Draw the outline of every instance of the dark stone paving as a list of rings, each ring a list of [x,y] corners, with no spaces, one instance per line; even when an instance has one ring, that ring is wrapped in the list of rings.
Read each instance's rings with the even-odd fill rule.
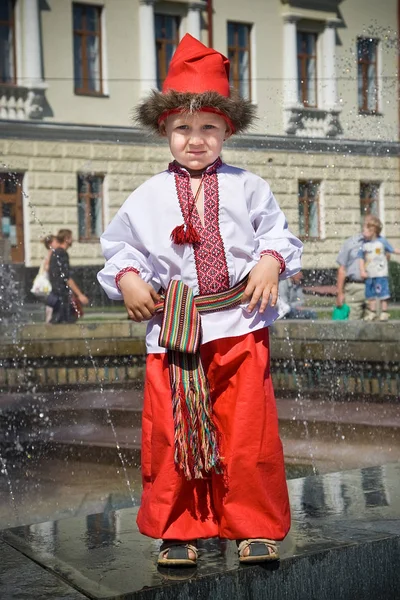
[[[3,600],[48,600],[56,598],[60,600],[83,600],[87,598],[65,582],[52,574],[47,572],[40,566],[4,542],[0,541],[0,598]]]
[[[200,542],[199,569],[190,571],[157,570],[155,562],[160,542],[140,536],[135,525],[136,509],[110,510],[99,514],[14,528],[3,532],[3,543],[0,547],[0,561],[3,571],[0,581],[0,598],[13,598],[35,600],[46,598],[127,600],[132,599],[164,600],[197,598],[203,600],[235,599],[302,600],[398,600],[400,596],[400,462],[386,465],[293,480],[289,482],[292,511],[292,530],[281,546],[282,559],[278,565],[245,567],[238,565],[234,543],[214,539]]]

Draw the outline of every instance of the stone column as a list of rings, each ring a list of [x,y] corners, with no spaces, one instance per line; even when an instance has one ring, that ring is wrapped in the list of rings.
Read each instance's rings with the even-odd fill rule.
[[[284,15],[283,40],[284,45],[283,50],[283,58],[284,62],[283,67],[283,75],[284,79],[283,86],[283,96],[285,108],[290,108],[298,105],[298,80],[297,57],[297,29],[296,24],[297,18],[291,15]]]
[[[154,14],[154,8],[155,0],[140,0],[139,11],[139,46],[140,84],[140,91],[142,96],[148,93],[149,90],[156,88],[157,75],[156,58],[155,33]]]
[[[205,8],[202,4],[194,2],[188,3],[187,24],[187,32],[200,41],[201,33],[201,11]]]
[[[323,94],[324,104],[323,108],[327,110],[335,109],[337,104],[337,96],[336,73],[335,65],[336,51],[336,36],[335,23],[327,22],[322,37],[323,65]]]
[[[19,98],[17,104],[19,107],[19,114],[18,118],[37,119],[41,119],[43,115],[46,85],[43,78],[42,66],[41,41],[38,0],[24,0],[22,14],[23,50],[23,78],[21,82],[21,87],[29,88],[25,99]]]
[[[41,56],[41,49],[40,30],[39,15],[38,0],[24,0],[22,15],[23,15],[23,46],[24,50],[23,55],[23,75],[22,86],[31,88],[42,87],[43,83],[43,78]]]

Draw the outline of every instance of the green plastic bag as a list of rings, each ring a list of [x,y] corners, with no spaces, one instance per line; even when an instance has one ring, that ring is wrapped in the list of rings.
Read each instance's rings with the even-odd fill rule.
[[[334,320],[349,320],[350,308],[347,304],[344,304],[340,307],[335,307],[333,311],[332,318]]]

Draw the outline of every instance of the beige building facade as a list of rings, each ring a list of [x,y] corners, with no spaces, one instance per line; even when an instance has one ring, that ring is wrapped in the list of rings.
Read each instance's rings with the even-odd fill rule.
[[[250,169],[269,181],[293,231],[305,240],[304,269],[334,269],[336,256],[343,239],[359,231],[363,214],[377,213],[384,223],[384,233],[394,245],[400,246],[400,194],[398,77],[397,0],[250,0],[176,1],[130,0],[46,0],[7,0],[0,16],[0,23],[10,31],[0,57],[0,187],[1,235],[11,241],[13,262],[36,268],[44,257],[43,236],[64,227],[72,229],[76,242],[70,252],[74,266],[102,264],[98,237],[127,196],[147,178],[165,168],[171,157],[164,141],[150,137],[131,125],[132,106],[152,88],[160,86],[177,42],[187,31],[230,57],[233,84],[257,106],[258,120],[250,134],[229,142],[222,157],[227,162]]]

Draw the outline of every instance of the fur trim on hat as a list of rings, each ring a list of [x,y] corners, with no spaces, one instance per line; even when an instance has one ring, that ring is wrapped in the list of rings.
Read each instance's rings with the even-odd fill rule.
[[[201,93],[179,92],[172,90],[162,93],[154,89],[145,101],[140,103],[136,108],[134,114],[135,121],[145,127],[149,128],[155,132],[159,132],[159,119],[163,112],[181,108],[182,110],[192,114],[206,107],[211,107],[224,114],[231,120],[235,128],[236,133],[242,132],[250,126],[255,116],[255,108],[250,101],[241,98],[235,90],[231,89],[231,93],[230,97],[225,97],[214,91],[209,91]]]

